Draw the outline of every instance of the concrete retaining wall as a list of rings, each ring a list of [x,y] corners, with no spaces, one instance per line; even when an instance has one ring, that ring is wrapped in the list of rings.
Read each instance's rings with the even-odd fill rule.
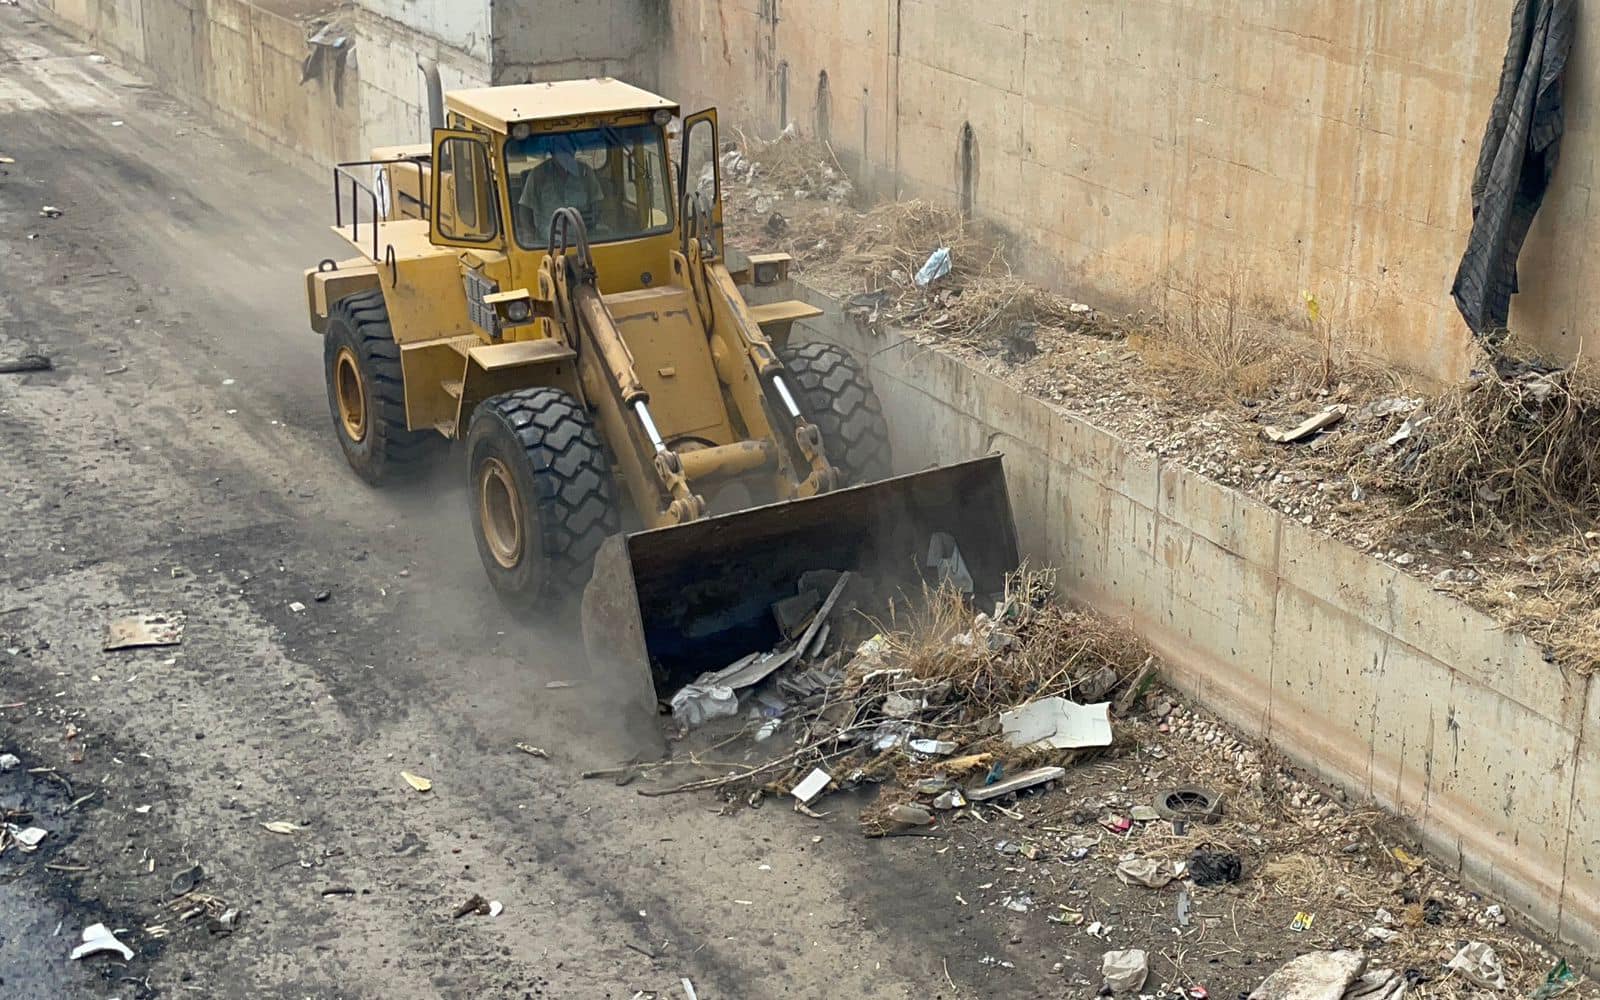
[[[866,360],[888,414],[899,468],[907,470],[1002,451],[1021,539],[1027,557],[1058,568],[1070,598],[1132,622],[1169,664],[1171,681],[1247,733],[1264,738],[1313,774],[1411,821],[1431,854],[1583,954],[1600,956],[1600,756],[1600,684],[1546,663],[1536,645],[1418,580],[1178,465],[1157,459],[1080,419],[899,334],[864,336],[825,295],[799,290],[828,314],[799,334],[837,342]]]
[[[686,103],[719,103],[729,117],[776,131],[784,117],[811,133],[824,117],[834,148],[884,188],[956,201],[960,195],[963,128],[973,135],[975,208],[1020,236],[1033,274],[1108,308],[1180,307],[1187,292],[1216,287],[1234,269],[1245,273],[1250,313],[1287,326],[1303,325],[1302,291],[1316,293],[1341,342],[1441,378],[1459,373],[1471,341],[1448,295],[1470,222],[1470,181],[1506,46],[1513,0],[1203,2],[1007,0],[681,0],[672,4],[662,86]],[[1524,337],[1569,358],[1600,326],[1585,300],[1600,262],[1585,251],[1600,233],[1600,208],[1588,197],[1597,180],[1597,36],[1582,17],[1567,79],[1567,137],[1554,187],[1523,260],[1512,326]]]
[[[652,0],[547,3],[542,0],[429,0],[367,0],[338,7],[323,0],[23,0],[23,4],[120,62],[149,72],[164,90],[210,112],[270,150],[322,175],[333,162],[363,158],[372,147],[425,141],[428,129],[426,88],[416,61],[424,55],[437,59],[446,91],[503,81],[611,74],[648,86],[655,84],[655,47],[661,15]],[[331,59],[302,84],[302,70],[316,27],[331,20],[354,37],[354,57],[341,68]]]

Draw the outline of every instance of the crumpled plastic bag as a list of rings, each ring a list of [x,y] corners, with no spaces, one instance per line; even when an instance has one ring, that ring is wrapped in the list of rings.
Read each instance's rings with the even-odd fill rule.
[[[721,685],[705,684],[697,681],[675,692],[670,701],[673,719],[686,728],[697,727],[712,719],[735,716],[738,712],[738,697],[733,688]]]
[[[1104,952],[1102,963],[1102,973],[1107,987],[1114,993],[1138,992],[1144,986],[1148,973],[1148,957],[1146,951],[1139,949]]]
[[[1462,948],[1447,964],[1447,968],[1459,972],[1474,985],[1499,991],[1507,988],[1503,968],[1497,955],[1486,942],[1471,942]]]
[[[950,247],[940,247],[934,251],[915,275],[915,282],[918,287],[926,287],[939,278],[946,276],[950,273],[953,265]]]
[[[1129,858],[1120,862],[1117,868],[1117,876],[1125,884],[1132,885],[1137,884],[1156,889],[1162,888],[1175,879],[1184,876],[1185,865],[1155,858]]]

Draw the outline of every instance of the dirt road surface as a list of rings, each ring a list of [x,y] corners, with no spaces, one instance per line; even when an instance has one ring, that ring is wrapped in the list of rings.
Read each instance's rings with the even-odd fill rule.
[[[459,455],[447,457],[434,479],[402,492],[372,492],[347,471],[329,428],[318,341],[305,324],[301,268],[348,249],[325,229],[332,206],[325,184],[267,158],[126,72],[9,7],[0,6],[0,157],[0,298],[0,358],[38,351],[53,358],[54,371],[0,376],[0,748],[22,762],[0,776],[0,805],[51,831],[36,852],[0,854],[0,992],[9,997],[631,997],[640,989],[680,997],[685,976],[704,998],[1059,996],[1059,944],[962,911],[928,840],[862,841],[849,814],[819,824],[775,807],[721,811],[710,797],[649,798],[578,774],[630,755],[568,634],[509,619],[486,590],[469,533]],[[187,616],[181,647],[102,652],[107,621],[146,610]],[[66,958],[86,925],[116,928],[136,957]],[[200,864],[199,894],[171,906],[174,876]],[[500,916],[451,916],[474,893],[504,903]],[[980,959],[993,953],[1026,965],[999,983]],[[430,793],[408,787],[402,769],[430,777]],[[549,749],[548,761],[515,750],[518,740]],[[242,914],[231,934],[215,917],[228,907]],[[181,919],[208,895],[212,912]]]

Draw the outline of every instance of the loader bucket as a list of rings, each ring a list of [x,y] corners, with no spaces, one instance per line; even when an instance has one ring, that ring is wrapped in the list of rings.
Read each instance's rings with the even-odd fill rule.
[[[919,592],[931,535],[943,531],[954,538],[979,595],[999,592],[1020,558],[1000,456],[992,456],[803,499],[768,505],[671,527],[612,537],[601,548],[582,605],[582,627],[592,669],[622,681],[641,698],[648,682],[662,698],[705,671],[720,669],[748,653],[774,649],[782,640],[770,606],[796,593],[799,574],[813,569],[854,570],[911,593]]]

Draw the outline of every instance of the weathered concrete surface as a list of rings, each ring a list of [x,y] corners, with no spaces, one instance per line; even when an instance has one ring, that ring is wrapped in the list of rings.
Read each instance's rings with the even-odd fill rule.
[[[595,76],[612,76],[648,88],[654,88],[664,5],[660,0],[492,0],[493,79],[495,83],[522,83]]]
[[[1422,582],[1182,467],[1132,449],[1116,436],[899,334],[864,336],[825,295],[802,289],[802,295],[829,313],[807,324],[807,334],[835,342],[865,358],[888,415],[898,464],[909,470],[992,450],[1003,452],[1025,555],[1057,568],[1071,598],[1131,621],[1171,665],[1170,679],[1246,732],[1260,736],[1321,777],[1414,823],[1430,852],[1546,930],[1589,954],[1600,953],[1600,814],[1584,802],[1600,781],[1600,714],[1594,682],[1545,662],[1535,644]]]
[[[1470,341],[1448,295],[1470,221],[1470,180],[1506,44],[1512,0],[1231,3],[1010,0],[977,4],[922,0],[684,0],[671,5],[671,36],[663,54],[662,85],[686,104],[720,103],[730,119],[777,129],[782,116],[813,133],[824,116],[832,145],[882,188],[956,201],[961,191],[961,130],[970,124],[975,141],[973,188],[976,210],[1015,232],[1030,249],[1033,274],[1108,305],[1177,307],[1192,290],[1214,288],[1231,272],[1245,273],[1251,313],[1291,326],[1304,325],[1303,290],[1316,294],[1342,342],[1441,378],[1458,373]],[[1586,250],[1600,228],[1600,207],[1589,202],[1596,179],[1596,35],[1582,19],[1569,67],[1566,146],[1552,192],[1525,254],[1512,326],[1538,345],[1571,357],[1598,326],[1584,294],[1600,275]]]
[[[126,65],[147,69],[166,91],[207,110],[282,157],[322,174],[333,162],[363,158],[372,147],[425,141],[428,125],[425,83],[417,65],[419,55],[437,59],[446,90],[500,82],[610,74],[647,86],[654,85],[660,14],[651,0],[543,3],[524,0],[452,0],[446,4],[411,0],[366,0],[340,8],[323,0],[24,0],[24,5]],[[350,33],[356,57],[341,67],[330,58],[304,83],[302,69],[310,49],[307,38],[329,21]]]

